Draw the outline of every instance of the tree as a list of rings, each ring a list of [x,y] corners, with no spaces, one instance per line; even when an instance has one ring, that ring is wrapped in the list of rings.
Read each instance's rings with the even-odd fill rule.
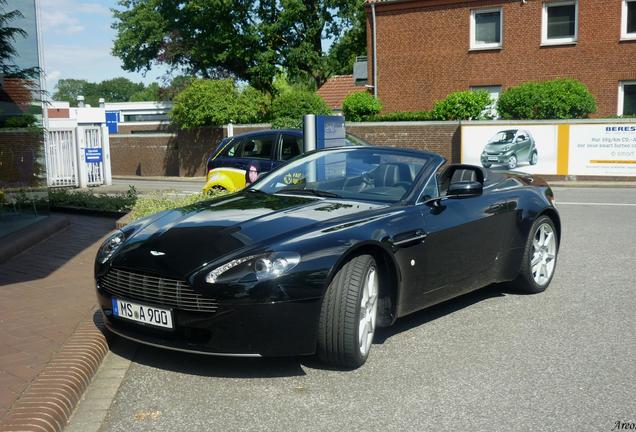
[[[97,106],[100,98],[104,98],[106,102],[123,102],[139,100],[156,100],[159,95],[159,85],[154,83],[150,84],[147,89],[143,83],[136,83],[124,77],[120,77],[95,83],[80,79],[60,79],[57,84],[53,99],[59,101],[66,101],[73,105],[75,104],[79,95],[84,96],[86,105]]]
[[[142,90],[136,92],[131,95],[129,101],[133,102],[146,101],[156,101],[161,100],[161,88],[157,82],[150,84]]]
[[[89,84],[88,81],[81,79],[61,79],[57,82],[53,96],[53,100],[58,101],[65,101],[73,104],[77,101],[77,96],[85,95],[85,87]]]
[[[98,94],[97,98],[102,97],[109,102],[123,102],[130,101],[132,96],[136,93],[144,90],[145,88],[144,83],[135,83],[128,79],[123,77],[122,77],[102,81],[102,82],[97,85],[97,90]]]
[[[245,123],[257,121],[261,121],[265,115],[268,103],[266,96],[251,87],[239,90],[233,80],[229,79],[217,80],[201,79],[193,82],[184,90],[175,97],[173,108],[170,115],[173,122],[182,128],[188,129],[206,126],[216,126],[229,123]]]
[[[346,29],[340,38],[333,43],[328,52],[327,64],[328,74],[344,75],[351,74],[353,69],[353,65],[357,57],[366,55],[366,45],[367,41],[366,26],[366,13],[364,7],[364,1],[359,1],[359,7],[351,9],[352,16],[350,20],[351,26]]]
[[[117,32],[113,50],[114,55],[120,57],[126,70],[142,72],[147,71],[157,64],[183,69],[189,74],[207,78],[221,78],[230,76],[247,81],[257,89],[274,93],[273,82],[275,76],[284,67],[292,81],[304,81],[310,79],[319,87],[329,75],[328,59],[322,47],[322,37],[332,38],[336,44],[342,38],[360,40],[343,29],[351,27],[353,20],[359,20],[363,0],[263,0],[256,2],[245,0],[191,0],[187,2],[176,2],[172,0],[119,0],[119,8],[114,11],[115,20],[113,27]],[[343,42],[342,49],[353,44]]]

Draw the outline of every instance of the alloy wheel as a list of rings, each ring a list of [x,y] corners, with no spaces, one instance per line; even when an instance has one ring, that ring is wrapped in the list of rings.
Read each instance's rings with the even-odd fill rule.
[[[360,306],[359,330],[358,332],[360,355],[366,356],[371,346],[376,326],[377,317],[378,287],[377,272],[374,266],[370,266],[365,279]]]
[[[550,280],[554,271],[556,259],[556,240],[553,228],[547,223],[543,223],[537,228],[533,241],[532,259],[530,263],[532,276],[534,280],[538,285],[543,286],[547,284]]]
[[[516,156],[512,155],[508,160],[508,167],[509,169],[513,169],[516,168],[517,164],[517,160]]]

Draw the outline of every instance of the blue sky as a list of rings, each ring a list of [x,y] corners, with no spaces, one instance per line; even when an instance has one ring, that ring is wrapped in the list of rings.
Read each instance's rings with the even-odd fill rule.
[[[116,0],[40,0],[43,40],[44,67],[47,74],[47,85],[49,92],[53,93],[55,84],[60,78],[73,78],[99,81],[120,76],[124,76],[136,82],[141,81],[147,83],[154,81],[165,74],[165,70],[153,70],[144,77],[141,73],[128,73],[123,70],[119,59],[110,55],[115,33],[110,27],[113,21],[111,9],[116,6]]]

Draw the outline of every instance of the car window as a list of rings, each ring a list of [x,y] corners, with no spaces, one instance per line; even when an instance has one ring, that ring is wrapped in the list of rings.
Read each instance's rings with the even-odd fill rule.
[[[427,183],[421,195],[420,202],[428,201],[429,200],[440,196],[438,182],[438,177],[437,179],[438,174],[433,174]]]
[[[239,139],[235,139],[228,144],[223,152],[222,156],[232,158],[236,157],[240,157],[241,151],[244,141]]]
[[[319,151],[297,158],[266,176],[261,182],[256,183],[255,189],[268,193],[301,193],[305,190],[330,194],[336,197],[388,202],[395,202],[402,198],[411,188],[418,175],[430,159],[425,155],[408,155],[385,149],[359,148],[353,146],[327,151]]]
[[[277,157],[281,160],[288,160],[297,156],[302,153],[303,143],[303,138],[300,136],[291,135],[287,134],[283,134],[280,148],[279,157]]]
[[[276,135],[268,135],[264,136],[251,137],[246,139],[242,148],[241,155],[242,158],[257,159],[272,159],[272,153],[276,137]]]

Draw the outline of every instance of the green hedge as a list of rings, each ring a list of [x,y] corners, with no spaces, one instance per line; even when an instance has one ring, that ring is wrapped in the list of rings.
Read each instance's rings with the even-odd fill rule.
[[[488,93],[482,90],[474,91],[469,91],[451,93],[443,100],[436,102],[431,113],[431,118],[435,120],[476,120],[489,119],[487,108],[494,102]]]
[[[272,121],[272,127],[276,128],[295,127],[299,127],[302,123],[302,119],[305,114],[313,114],[317,115],[330,114],[331,111],[324,100],[320,96],[313,92],[307,90],[297,89],[289,89],[276,96],[272,102],[270,114]]]
[[[239,90],[234,81],[229,79],[219,80],[205,80],[201,79],[194,81],[174,98],[174,105],[170,115],[173,122],[181,128],[186,129],[208,126],[217,126],[229,123],[244,123],[259,122],[265,120],[268,113],[269,99],[266,95],[250,87]]]
[[[130,221],[132,221],[161,211],[183,207],[202,201],[210,200],[215,197],[228,193],[223,191],[212,191],[209,193],[203,193],[178,197],[161,193],[152,194],[140,196],[131,210],[130,217]]]
[[[535,119],[562,119],[585,118],[596,111],[596,100],[584,84],[577,80],[567,78],[541,82],[529,82],[507,89],[500,95],[497,105],[497,109],[502,119],[516,120]]]
[[[372,122],[381,122],[386,121],[386,122],[409,121],[428,121],[432,120],[431,112],[427,111],[421,111],[417,112],[394,112],[370,116],[365,119],[365,121]]]
[[[376,115],[381,111],[382,106],[379,100],[369,93],[365,91],[366,92],[352,92],[344,98],[342,107],[345,118],[349,121],[359,122],[364,120],[370,116]]]

